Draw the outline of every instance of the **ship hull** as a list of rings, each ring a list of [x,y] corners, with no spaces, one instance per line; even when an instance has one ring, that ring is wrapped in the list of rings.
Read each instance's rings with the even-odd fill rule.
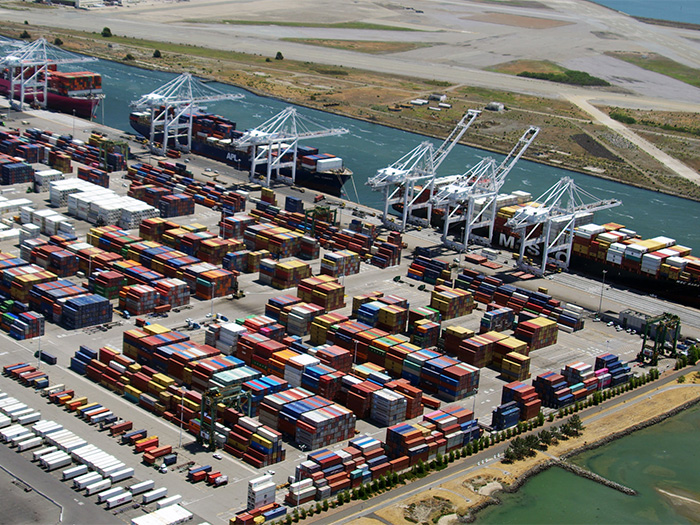
[[[342,173],[313,171],[297,166],[295,180],[296,185],[338,197],[343,196],[343,187],[352,175],[346,171]],[[192,152],[199,155],[218,161],[242,171],[249,171],[251,167],[250,156],[243,152],[210,144],[205,141],[192,140]],[[142,136],[146,137],[150,136],[150,128],[131,119],[130,123],[133,129]],[[267,168],[265,164],[258,164],[256,171],[261,175],[265,175]],[[280,168],[280,174],[286,177],[291,178],[291,168]],[[158,135],[155,140],[159,140]]]
[[[629,288],[638,290],[648,295],[655,295],[677,303],[697,308],[700,307],[700,283],[692,281],[685,281],[669,279],[627,269],[603,260],[589,258],[572,251],[569,263],[569,270],[575,273],[601,279],[605,270],[605,282],[617,284]],[[502,249],[506,249],[517,252],[519,248],[519,238],[508,231],[495,231],[492,246]],[[541,246],[534,246],[527,249],[525,256],[537,258],[541,255]],[[556,258],[558,254],[553,254],[552,257]]]
[[[90,119],[94,116],[95,110],[99,102],[99,98],[70,97],[49,91],[47,94],[47,108],[67,114],[73,114],[75,111],[75,116],[86,119]],[[7,96],[10,90],[10,81],[6,79],[0,79],[0,94]],[[34,101],[34,94],[26,94],[24,102],[31,103]],[[18,100],[20,96],[19,86],[16,86],[14,99]]]

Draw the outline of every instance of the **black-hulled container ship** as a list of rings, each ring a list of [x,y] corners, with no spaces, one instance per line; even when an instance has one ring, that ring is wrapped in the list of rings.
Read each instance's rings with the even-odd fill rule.
[[[235,122],[217,115],[206,113],[197,113],[192,115],[192,139],[191,146],[192,152],[221,162],[240,170],[247,171],[251,169],[252,147],[237,147],[233,142],[244,134],[236,129]],[[297,158],[295,180],[296,185],[339,197],[343,195],[343,185],[352,177],[352,172],[344,167],[342,158],[326,153],[319,153],[317,148],[301,145],[297,146]],[[150,112],[132,112],[129,119],[131,127],[139,134],[145,137],[150,137]],[[286,154],[283,160],[287,166],[280,168],[280,174],[288,178],[292,176],[290,164],[293,160],[292,154]],[[256,164],[256,171],[260,174],[265,174],[268,168],[264,159]],[[155,136],[155,141],[162,141],[162,133]],[[190,115],[181,116],[183,122],[189,119]],[[274,149],[271,156],[276,156]],[[169,143],[168,147],[175,146]]]
[[[573,271],[601,279],[605,270],[605,282],[619,284],[645,293],[659,296],[689,306],[700,307],[700,257],[692,255],[691,248],[678,244],[675,239],[663,236],[644,238],[636,232],[616,223],[594,224],[592,213],[575,230],[569,268]],[[511,230],[506,224],[519,208],[528,204],[525,192],[514,192],[511,204],[499,207],[495,223],[493,241],[493,246],[519,251],[520,241],[519,234]],[[534,247],[525,255],[537,260],[541,255],[541,247]]]

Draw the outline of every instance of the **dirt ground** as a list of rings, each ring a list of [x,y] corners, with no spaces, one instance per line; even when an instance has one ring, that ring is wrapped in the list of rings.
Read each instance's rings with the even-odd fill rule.
[[[531,29],[549,29],[562,26],[571,25],[572,23],[559,20],[555,20],[535,17],[498,13],[487,13],[471,17],[469,19],[491,23]]]

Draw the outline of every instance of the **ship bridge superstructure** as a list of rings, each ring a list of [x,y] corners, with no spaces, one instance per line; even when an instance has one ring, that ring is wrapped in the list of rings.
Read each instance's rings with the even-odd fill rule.
[[[490,157],[483,159],[464,174],[442,178],[435,181],[437,189],[430,199],[434,207],[442,209],[444,219],[442,241],[445,245],[457,250],[464,250],[472,240],[484,244],[491,244],[497,210],[498,195],[508,175],[539,133],[540,128],[532,126],[525,132],[500,164]],[[455,225],[463,223],[462,240],[450,238],[449,232]],[[487,238],[477,238],[472,231],[488,226]]]
[[[164,155],[170,145],[179,150],[187,152],[191,151],[193,120],[194,114],[201,109],[201,104],[226,100],[237,100],[243,98],[242,94],[224,93],[209,85],[204,83],[189,73],[184,73],[150,93],[131,103],[133,109],[150,112],[150,127],[149,146],[152,152],[159,155]]]
[[[388,227],[404,231],[409,223],[427,224],[432,210],[432,203],[430,196],[434,193],[437,170],[455,146],[481,113],[477,110],[470,109],[461,119],[443,143],[436,149],[432,142],[424,141],[392,164],[377,171],[376,175],[368,179],[367,184],[375,191],[380,191],[384,193],[383,223]],[[390,205],[402,204],[400,223],[389,216]],[[426,209],[427,219],[416,217],[414,212],[420,209]],[[417,183],[423,184],[420,188],[416,188]]]
[[[297,112],[296,108],[289,106],[276,115],[257,127],[244,132],[241,137],[233,141],[237,149],[251,148],[250,156],[251,160],[250,175],[251,179],[256,179],[258,166],[266,165],[266,169],[263,184],[269,188],[273,172],[278,180],[292,184],[296,183],[296,173],[299,142],[303,140],[341,135],[350,132],[345,128],[328,128]],[[280,170],[287,167],[290,176],[283,175]]]
[[[594,212],[612,208],[622,204],[620,200],[614,199],[601,200],[577,186],[571,177],[563,177],[532,203],[517,210],[505,224],[520,237],[520,250],[518,260],[518,266],[537,275],[544,275],[548,268],[549,260],[555,267],[568,268],[573,244],[574,228],[590,218]],[[542,244],[542,258],[539,265],[529,262],[525,257],[526,248]],[[555,253],[563,254],[558,257],[551,257]]]
[[[97,62],[96,58],[86,56],[64,50],[48,43],[43,37],[32,42],[22,43],[5,40],[0,41],[0,53],[4,56],[0,60],[0,69],[7,69],[10,82],[9,92],[17,98],[20,112],[24,109],[25,100],[29,99],[41,107],[46,107],[48,100],[48,79],[50,70],[60,65],[93,62]],[[99,98],[104,98],[104,94],[94,95]]]

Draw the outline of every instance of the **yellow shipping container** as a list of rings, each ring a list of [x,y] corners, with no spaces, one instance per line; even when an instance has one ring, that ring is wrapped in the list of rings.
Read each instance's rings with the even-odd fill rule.
[[[150,335],[159,335],[171,332],[171,329],[164,326],[156,323],[157,324],[152,324],[144,326],[143,329],[145,331]]]
[[[126,385],[124,390],[126,394],[127,393],[130,394],[138,399],[142,395],[142,391],[130,385]]]
[[[173,385],[175,382],[175,380],[164,374],[160,373],[153,375],[153,380],[159,384],[164,386],[167,387]]]

